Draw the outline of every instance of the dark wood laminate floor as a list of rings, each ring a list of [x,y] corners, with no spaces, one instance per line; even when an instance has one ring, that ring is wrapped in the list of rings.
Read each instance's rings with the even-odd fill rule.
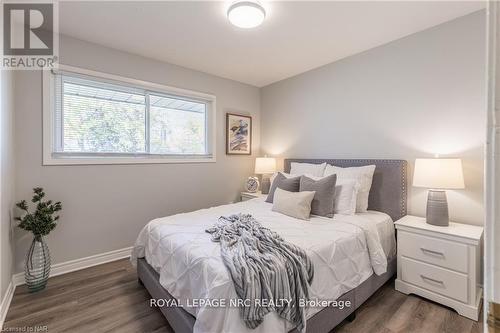
[[[136,332],[140,333],[153,332],[173,332],[158,309],[149,307],[149,296],[146,290],[138,284],[135,271],[127,259],[118,261],[51,278],[46,289],[34,294],[29,293],[24,285],[17,288],[4,325],[4,329],[40,326],[47,326],[48,333],[65,332]],[[344,322],[333,332],[377,333],[404,332],[413,332],[432,333],[436,332],[465,333],[479,333],[483,331],[482,325],[460,316],[450,309],[414,296],[407,296],[394,290],[393,282],[389,282],[376,293],[358,310],[356,319],[352,323]]]

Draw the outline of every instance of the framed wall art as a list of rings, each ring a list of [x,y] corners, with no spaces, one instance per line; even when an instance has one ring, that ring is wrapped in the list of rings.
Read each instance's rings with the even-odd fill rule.
[[[250,116],[227,113],[226,116],[226,154],[231,155],[251,155],[252,130],[252,119]]]

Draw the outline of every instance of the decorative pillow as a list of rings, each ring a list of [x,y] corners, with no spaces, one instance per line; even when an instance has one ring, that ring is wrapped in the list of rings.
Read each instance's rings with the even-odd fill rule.
[[[353,167],[343,168],[330,165],[327,165],[323,176],[328,176],[333,174],[337,174],[337,180],[355,180],[359,182],[359,186],[356,203],[356,212],[366,212],[368,207],[368,198],[372,183],[374,171],[376,166],[372,165],[359,167]]]
[[[307,191],[315,191],[315,194],[311,204],[311,214],[327,217],[333,217],[334,213],[334,205],[336,189],[335,185],[337,179],[337,175],[332,175],[327,177],[324,177],[318,180],[313,179],[306,176],[301,176],[300,181],[300,192]]]
[[[284,175],[282,173],[278,173],[278,174],[275,178],[272,184],[268,195],[265,201],[271,203],[273,203],[274,192],[275,192],[277,188],[283,189],[283,190],[291,192],[297,192],[299,191],[300,183],[300,177],[288,178]]]
[[[315,194],[315,192],[313,191],[291,192],[280,189],[282,188],[277,188],[274,195],[274,201],[273,205],[272,210],[289,216],[304,220],[308,220],[310,216],[311,210],[311,204]]]
[[[335,192],[334,213],[344,215],[354,215],[356,211],[356,202],[358,191],[359,183],[354,180],[338,180],[335,187]]]
[[[319,164],[303,163],[292,162],[291,167],[290,174],[297,175],[309,175],[319,177],[323,177],[326,165],[326,163]]]
[[[348,179],[337,179],[335,187],[335,195],[334,210],[334,214],[349,215],[354,215],[356,212],[356,206],[358,191],[360,186],[358,180]],[[318,177],[307,175],[305,176],[313,180],[320,180],[325,177]],[[298,176],[285,173],[280,173],[287,178],[292,178]],[[275,178],[278,173],[275,173],[271,179],[271,183],[273,182],[273,178]]]
[[[282,172],[276,172],[270,177],[270,181],[271,187],[273,183],[278,174],[282,174],[283,175],[287,178],[291,178],[299,176],[300,175],[292,175],[288,173]]]
[[[280,173],[286,177],[287,178],[291,178],[303,176],[301,175],[299,175],[282,172],[275,172],[272,176],[271,174],[270,181],[271,185],[273,184],[274,180],[279,173]],[[307,174],[302,175],[304,176],[306,176],[312,179],[317,180],[322,178],[324,177],[318,177],[311,175]]]

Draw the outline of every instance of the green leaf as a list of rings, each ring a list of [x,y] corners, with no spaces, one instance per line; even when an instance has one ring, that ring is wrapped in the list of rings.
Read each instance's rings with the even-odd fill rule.
[[[30,231],[35,235],[41,236],[48,235],[57,225],[56,221],[59,220],[59,216],[54,216],[55,212],[61,210],[62,206],[60,202],[52,203],[52,200],[43,201],[45,194],[42,187],[37,187],[33,189],[34,194],[31,201],[36,204],[35,211],[30,213],[28,210],[29,208],[25,199],[15,205],[27,213],[22,217],[15,217],[15,221],[19,221],[18,227],[25,230]]]

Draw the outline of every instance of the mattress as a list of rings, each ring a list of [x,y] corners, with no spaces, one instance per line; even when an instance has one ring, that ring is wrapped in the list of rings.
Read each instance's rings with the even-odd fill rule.
[[[260,326],[253,330],[248,329],[241,320],[238,308],[229,306],[227,301],[222,307],[216,302],[202,306],[195,303],[206,300],[225,300],[238,299],[233,284],[220,256],[220,244],[212,242],[205,229],[214,224],[220,216],[241,213],[251,214],[263,225],[278,233],[286,240],[303,248],[312,259],[315,269],[315,275],[310,290],[311,301],[334,300],[341,295],[359,285],[373,274],[383,274],[387,266],[387,258],[394,256],[396,250],[394,226],[390,217],[384,213],[372,211],[351,216],[336,215],[332,218],[312,216],[308,222],[289,217],[271,210],[272,204],[266,203],[262,197],[252,200],[156,219],[147,224],[140,233],[132,253],[132,263],[138,258],[144,258],[160,274],[160,283],[170,294],[174,296],[185,310],[196,317],[194,332],[287,332],[294,327],[274,313],[268,314]],[[322,310],[321,305],[307,308],[307,318]]]

